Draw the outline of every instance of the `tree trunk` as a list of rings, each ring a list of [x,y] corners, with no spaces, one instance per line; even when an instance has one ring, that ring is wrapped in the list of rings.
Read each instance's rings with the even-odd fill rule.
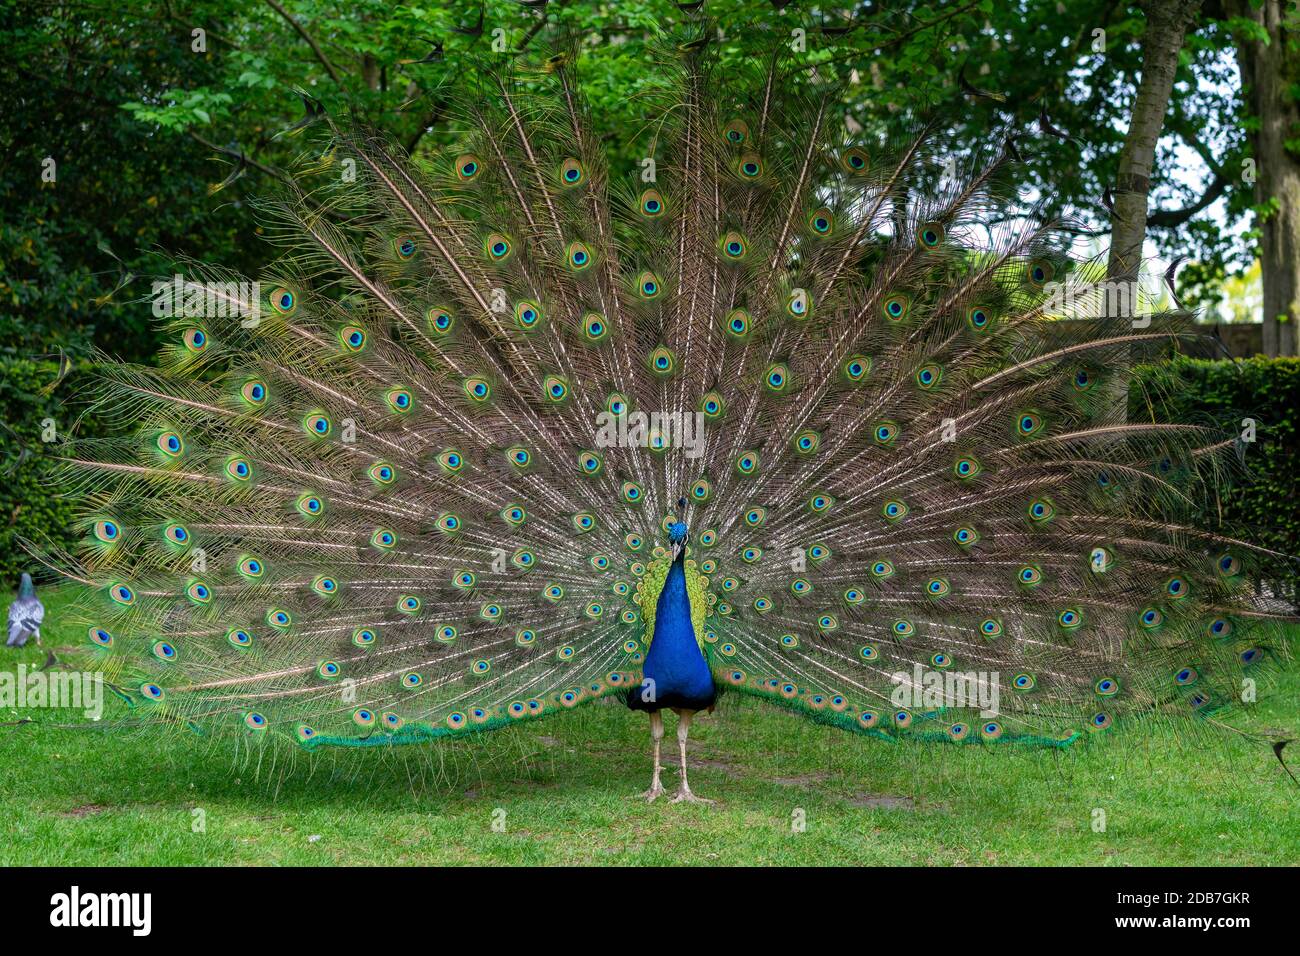
[[[1258,207],[1273,207],[1259,216],[1261,273],[1263,306],[1263,350],[1269,357],[1298,355],[1297,324],[1300,320],[1300,150],[1286,148],[1286,139],[1300,136],[1300,106],[1291,90],[1300,80],[1300,18],[1293,16],[1290,27],[1283,21],[1286,14],[1283,0],[1265,0],[1257,10],[1248,0],[1237,0],[1224,6],[1230,15],[1254,21],[1269,34],[1267,44],[1245,36],[1238,45],[1237,57],[1249,113],[1258,120],[1258,129],[1248,135],[1256,167],[1255,200]]]
[[[1147,0],[1143,5],[1146,21],[1143,39],[1142,73],[1119,165],[1111,219],[1112,231],[1107,270],[1108,279],[1135,282],[1139,274],[1146,231],[1150,183],[1156,145],[1162,131],[1185,33],[1196,22],[1202,0]],[[1136,294],[1130,298],[1130,305],[1136,305]]]

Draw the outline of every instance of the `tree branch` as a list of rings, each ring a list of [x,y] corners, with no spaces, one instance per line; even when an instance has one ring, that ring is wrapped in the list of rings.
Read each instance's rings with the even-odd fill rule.
[[[310,46],[316,57],[336,84],[336,85],[343,86],[341,78],[320,47],[304,27],[276,0],[266,0],[267,4],[278,13],[296,30],[306,43]]]
[[[1181,209],[1164,211],[1158,210],[1148,215],[1146,225],[1164,228],[1172,228],[1182,225],[1219,198],[1225,191],[1230,181],[1220,173],[1216,173],[1215,178],[1196,202]]]

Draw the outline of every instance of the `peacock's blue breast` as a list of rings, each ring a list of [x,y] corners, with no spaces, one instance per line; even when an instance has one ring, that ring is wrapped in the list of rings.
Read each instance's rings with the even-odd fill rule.
[[[629,691],[628,704],[635,709],[654,710],[664,708],[703,709],[712,705],[716,696],[716,690],[710,669],[697,641],[692,620],[683,562],[679,559],[672,566],[657,602],[653,637],[643,667],[643,684]]]

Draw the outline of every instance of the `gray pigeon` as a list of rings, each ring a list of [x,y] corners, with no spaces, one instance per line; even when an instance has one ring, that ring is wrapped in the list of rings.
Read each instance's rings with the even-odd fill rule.
[[[23,647],[29,638],[35,637],[38,646],[40,642],[40,627],[46,611],[36,594],[30,574],[23,572],[17,598],[8,608],[8,632],[7,647]]]

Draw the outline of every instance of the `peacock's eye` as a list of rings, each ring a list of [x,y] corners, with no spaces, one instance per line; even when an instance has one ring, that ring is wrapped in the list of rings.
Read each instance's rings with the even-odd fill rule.
[[[656,218],[663,214],[665,207],[663,196],[657,190],[648,189],[641,194],[639,201],[639,207],[641,214],[649,218]]]
[[[580,161],[572,157],[564,160],[560,169],[560,179],[564,186],[571,187],[580,184],[585,177],[585,171]]]
[[[455,165],[457,177],[460,181],[471,181],[479,175],[483,164],[475,154],[465,154],[457,158]]]

